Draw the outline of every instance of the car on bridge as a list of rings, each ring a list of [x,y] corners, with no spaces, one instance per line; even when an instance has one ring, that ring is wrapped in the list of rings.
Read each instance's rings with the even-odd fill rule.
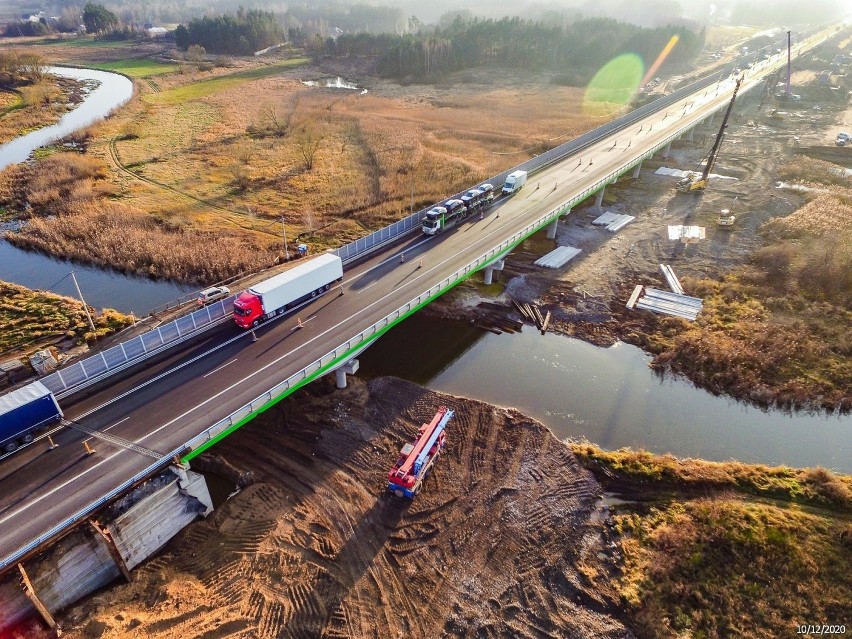
[[[198,306],[204,306],[215,301],[226,298],[231,294],[230,289],[226,286],[216,286],[201,290],[197,299]]]

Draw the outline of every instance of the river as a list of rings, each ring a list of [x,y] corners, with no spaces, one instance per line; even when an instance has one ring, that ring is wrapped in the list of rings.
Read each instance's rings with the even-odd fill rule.
[[[57,293],[76,297],[76,291],[67,273],[74,271],[86,302],[97,308],[113,308],[123,312],[144,315],[156,306],[175,299],[195,287],[125,275],[111,270],[85,266],[16,248],[4,240],[0,240],[0,279],[36,289],[48,289]],[[48,73],[97,84],[74,110],[64,115],[58,123],[35,131],[0,146],[0,169],[27,159],[35,149],[55,141],[102,118],[132,98],[133,84],[129,79],[118,74],[95,70],[57,67],[48,67]]]
[[[528,326],[521,333],[496,335],[462,322],[439,319],[419,312],[390,331],[360,356],[360,376],[395,375],[439,391],[474,398],[497,405],[515,407],[545,423],[559,439],[584,437],[608,450],[623,447],[643,448],[653,452],[721,461],[736,459],[747,462],[804,467],[823,466],[847,473],[852,472],[852,416],[767,411],[724,397],[715,397],[677,376],[660,376],[647,366],[651,358],[638,348],[622,343],[610,348],[599,348],[585,342],[549,333],[543,336]]]
[[[133,82],[122,75],[97,70],[57,67],[48,67],[47,73],[80,81],[97,82],[97,86],[87,94],[83,101],[73,110],[65,114],[58,123],[39,129],[0,146],[0,169],[27,159],[33,150],[50,143],[103,118],[115,109],[124,104],[133,96]]]

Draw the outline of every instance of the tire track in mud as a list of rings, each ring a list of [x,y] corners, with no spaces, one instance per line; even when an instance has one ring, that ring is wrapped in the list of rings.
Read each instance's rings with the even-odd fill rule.
[[[162,554],[137,571],[137,580],[91,599],[86,613],[105,625],[104,639],[120,638],[127,629],[115,616],[136,620],[136,631],[153,639],[175,639],[212,633],[214,620],[231,635],[269,639],[328,638],[516,637],[522,639],[551,636],[631,636],[616,619],[617,605],[584,608],[576,601],[584,586],[571,558],[583,542],[598,487],[564,447],[541,426],[515,411],[433,393],[406,382],[387,378],[366,384],[354,378],[347,391],[333,391],[333,380],[317,383],[270,410],[220,445],[214,453],[228,460],[219,466],[244,478],[249,471],[255,482],[173,540]],[[457,411],[448,428],[448,446],[418,497],[410,503],[385,493],[385,476],[398,451],[443,404]],[[582,555],[585,565],[593,564],[600,548],[591,543]],[[216,456],[208,454],[207,463],[216,466]],[[70,629],[65,637],[84,637]],[[622,634],[604,635],[612,627]]]
[[[119,156],[116,144],[118,138],[114,137],[110,139],[108,146],[110,157],[113,163],[120,173],[155,187],[169,192],[180,197],[191,201],[195,203],[227,214],[227,221],[234,226],[247,230],[255,230],[241,221],[245,220],[245,215],[214,203],[197,197],[168,185],[144,176],[128,168],[124,165]]]

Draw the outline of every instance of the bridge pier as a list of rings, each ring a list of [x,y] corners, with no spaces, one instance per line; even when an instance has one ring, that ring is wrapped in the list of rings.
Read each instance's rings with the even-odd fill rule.
[[[336,383],[336,387],[339,389],[345,389],[347,386],[347,382],[346,375],[349,374],[351,375],[356,373],[359,367],[359,361],[356,359],[352,359],[335,369]]]
[[[547,227],[546,235],[547,239],[555,239],[556,235],[559,218],[558,215]]]
[[[602,204],[603,199],[605,192],[605,188],[607,187],[603,186],[596,196],[595,205],[596,208],[600,208]]]
[[[694,127],[690,129],[686,135],[686,140],[689,141],[693,141],[694,135]]]
[[[484,284],[489,285],[493,283],[493,272],[496,270],[503,270],[505,263],[505,259],[501,259],[485,267],[484,272]]]
[[[169,467],[121,498],[120,502],[103,510],[99,515],[100,525],[78,526],[60,539],[44,548],[37,555],[21,560],[17,572],[9,571],[0,578],[0,635],[36,612],[49,625],[57,613],[82,598],[119,578],[130,579],[130,571],[156,552],[170,539],[198,517],[208,514],[212,509],[212,502],[203,476],[189,470],[188,465],[178,464]]]
[[[634,179],[638,179],[639,177],[643,161],[640,161],[635,167],[632,176]]]
[[[708,127],[709,126],[713,126],[715,116],[715,112],[714,110],[705,121]]]
[[[663,150],[662,156],[662,159],[667,159],[669,155],[671,148],[671,142],[669,142]]]

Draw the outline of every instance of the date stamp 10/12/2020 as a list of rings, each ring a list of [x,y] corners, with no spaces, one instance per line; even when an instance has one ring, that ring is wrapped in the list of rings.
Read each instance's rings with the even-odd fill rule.
[[[846,635],[846,624],[796,624],[796,633],[799,635],[824,636]]]

